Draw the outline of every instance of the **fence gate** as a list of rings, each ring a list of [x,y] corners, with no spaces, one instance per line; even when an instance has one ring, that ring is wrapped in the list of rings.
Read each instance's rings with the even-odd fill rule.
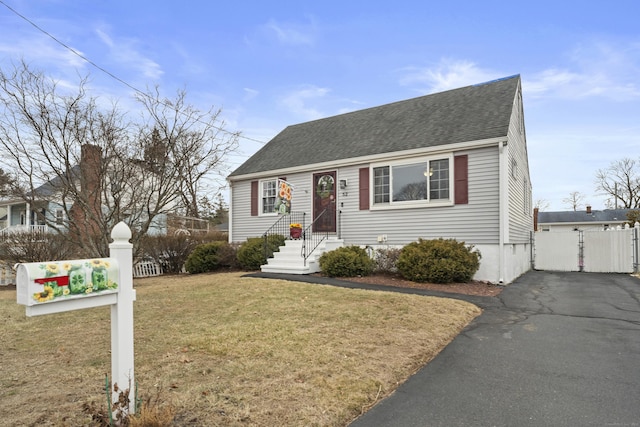
[[[580,271],[579,260],[579,237],[578,232],[572,231],[559,231],[557,232],[536,232],[534,235],[534,246],[535,250],[534,267],[539,270],[564,271]]]
[[[598,272],[611,273],[631,273],[638,270],[639,243],[640,227],[636,226],[635,228],[613,229],[602,231],[580,231],[538,232],[534,233],[534,268],[538,270]]]

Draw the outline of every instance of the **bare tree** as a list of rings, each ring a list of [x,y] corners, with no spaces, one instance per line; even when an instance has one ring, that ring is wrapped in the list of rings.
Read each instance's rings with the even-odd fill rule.
[[[112,226],[124,219],[132,228],[134,245],[153,228],[161,225],[164,214],[181,210],[187,211],[187,202],[203,188],[205,180],[221,163],[224,156],[237,145],[237,135],[228,133],[186,103],[186,93],[180,92],[176,100],[161,99],[157,88],[154,97],[138,96],[142,105],[142,120],[132,124],[116,105],[106,108],[87,93],[87,78],[80,79],[77,89],[70,90],[39,72],[33,71],[23,61],[10,72],[0,71],[0,146],[5,154],[0,160],[0,165],[15,177],[17,194],[38,214],[38,220],[70,239],[84,256],[107,256]],[[61,224],[54,210],[63,210],[66,220]],[[232,136],[220,140],[220,134]]]
[[[5,197],[11,194],[11,188],[13,181],[12,177],[8,174],[3,171],[5,170],[0,169],[0,197]]]
[[[100,255],[106,253],[107,240],[106,225],[100,210],[93,207],[92,202],[98,200],[103,189],[100,185],[91,189],[85,180],[103,174],[103,164],[98,161],[90,176],[81,173],[76,165],[80,164],[80,146],[87,144],[109,151],[124,134],[120,125],[117,110],[99,111],[94,99],[88,96],[85,89],[86,79],[81,80],[76,91],[63,93],[55,81],[47,78],[41,73],[30,70],[24,61],[10,72],[0,71],[0,144],[3,149],[2,161],[16,179],[16,195],[22,198],[31,209],[39,213],[39,219],[62,233],[62,227],[54,221],[54,215],[47,211],[51,205],[43,199],[55,200],[58,208],[63,210],[68,218],[76,217],[77,221],[69,221],[70,235],[76,236],[74,243],[79,246],[79,251],[88,255]]]
[[[550,202],[545,199],[536,199],[534,206],[536,208],[540,211],[546,211],[550,206]]]
[[[601,169],[596,172],[596,187],[598,191],[609,197],[608,204],[609,207],[618,207],[630,209],[640,208],[640,162],[629,158],[622,158],[624,159],[614,161],[605,169]]]
[[[224,131],[224,122],[219,120],[221,110],[210,110],[204,113],[186,104],[186,92],[178,91],[175,99],[164,99],[157,88],[143,95],[139,94],[135,97],[144,107],[148,114],[147,121],[139,129],[139,141],[143,144],[142,151],[151,155],[155,172],[162,176],[167,176],[176,181],[176,193],[180,195],[179,203],[186,216],[200,218],[199,203],[203,193],[209,193],[211,181],[215,181],[212,171],[216,172],[221,179],[228,168],[224,162],[228,154],[236,151],[238,144],[238,134]]]
[[[573,211],[577,211],[582,205],[585,197],[581,192],[575,191],[570,193],[568,197],[563,199],[563,203],[567,204]]]

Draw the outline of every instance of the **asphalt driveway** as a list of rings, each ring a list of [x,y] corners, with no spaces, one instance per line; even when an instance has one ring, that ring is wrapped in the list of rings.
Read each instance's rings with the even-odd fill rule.
[[[485,307],[485,311],[430,363],[404,383],[395,393],[379,403],[349,427],[407,426],[640,426],[640,280],[623,274],[561,273],[531,271],[509,286],[498,297],[473,301]]]

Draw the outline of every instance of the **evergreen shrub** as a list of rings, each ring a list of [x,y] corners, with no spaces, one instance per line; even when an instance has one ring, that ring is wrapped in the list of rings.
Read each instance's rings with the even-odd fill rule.
[[[319,261],[322,273],[331,277],[344,277],[365,276],[370,274],[373,270],[374,266],[374,261],[368,255],[365,249],[355,246],[344,246],[336,249],[332,251],[326,252],[321,256]]]
[[[260,269],[260,266],[266,264],[268,258],[272,256],[274,252],[278,251],[280,246],[284,245],[285,239],[284,235],[269,235],[266,239],[266,254],[265,251],[265,237],[258,237],[250,238],[238,248],[237,255],[237,260],[239,265],[242,269],[251,271]]]
[[[221,241],[214,241],[212,242],[203,244],[196,246],[187,259],[185,263],[185,268],[187,272],[193,274],[216,271],[225,268],[233,267],[235,260],[235,250],[229,243]]]
[[[417,282],[444,283],[458,283],[470,281],[479,268],[480,253],[473,250],[473,246],[465,246],[465,242],[459,242],[454,239],[446,239],[426,240],[420,239],[416,242],[412,242],[402,249],[396,265],[400,273],[405,279]]]

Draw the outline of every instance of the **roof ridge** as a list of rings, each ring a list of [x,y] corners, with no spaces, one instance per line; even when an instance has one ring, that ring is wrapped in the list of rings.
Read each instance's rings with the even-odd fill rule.
[[[355,110],[336,114],[290,125],[286,127],[293,127],[306,124],[339,117],[346,116],[351,114],[364,112],[375,109],[380,109],[402,103],[407,103],[421,99],[444,94],[451,92],[463,90],[497,83],[515,78],[520,78],[519,74],[518,74],[496,79],[482,83],[464,86],[462,87],[448,89],[440,91],[417,96],[410,98],[393,101],[378,105],[362,108]]]
[[[499,82],[501,81],[508,80],[514,78],[519,78],[521,74],[515,74],[513,75],[504,77],[491,80],[481,83],[479,83],[472,85],[474,87],[486,85]]]

